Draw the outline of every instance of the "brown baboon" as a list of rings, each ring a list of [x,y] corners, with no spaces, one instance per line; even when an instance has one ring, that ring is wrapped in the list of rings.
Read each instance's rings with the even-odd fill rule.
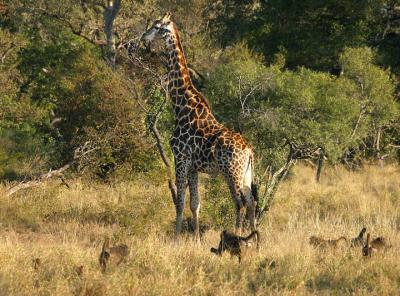
[[[325,239],[314,236],[311,236],[309,239],[309,243],[313,246],[317,248],[326,249],[330,248],[331,249],[335,249],[339,246],[341,241],[347,242],[347,238],[343,236],[338,238],[339,239]]]
[[[374,239],[371,242],[371,238],[370,233],[368,233],[366,242],[363,248],[362,247],[362,252],[363,256],[369,256],[369,257],[374,253],[378,251],[385,250],[391,247],[389,243],[387,243],[386,239],[382,237],[378,237]]]
[[[365,243],[364,235],[366,231],[366,230],[365,226],[361,231],[357,237],[351,239],[350,244],[351,247],[359,247],[364,245]]]
[[[84,266],[82,265],[78,266],[76,266],[75,269],[76,274],[80,277],[82,277],[84,273]]]
[[[108,266],[112,264],[118,265],[129,255],[129,251],[128,246],[124,244],[120,244],[112,247],[109,246],[109,240],[108,238],[104,241],[103,245],[102,250],[99,257],[99,261],[102,271],[105,272]]]
[[[242,237],[225,230],[221,232],[221,238],[218,249],[214,248],[211,248],[211,252],[221,256],[224,251],[228,251],[232,256],[238,256],[239,264],[241,261],[241,255],[242,253],[241,246],[249,246],[248,241],[255,236],[257,241],[257,250],[259,246],[259,240],[260,236],[258,231],[253,231],[250,235],[246,237]]]
[[[41,265],[41,261],[40,258],[36,258],[32,259],[33,268],[35,272],[35,278],[33,284],[33,285],[35,288],[39,288],[40,286],[39,277],[38,273],[39,275]]]
[[[38,271],[39,268],[41,264],[41,262],[40,258],[34,258],[32,261],[34,270],[37,271]]]

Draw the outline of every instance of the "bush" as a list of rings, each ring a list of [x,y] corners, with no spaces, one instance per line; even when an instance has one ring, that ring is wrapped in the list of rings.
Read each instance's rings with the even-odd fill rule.
[[[325,73],[302,68],[295,71],[282,70],[282,58],[277,57],[278,63],[267,67],[259,57],[240,44],[235,47],[227,50],[209,80],[207,86],[208,96],[214,104],[218,118],[228,125],[242,131],[255,147],[259,157],[268,163],[276,166],[286,158],[286,152],[281,148],[285,138],[312,147],[322,147],[332,163],[340,161],[343,154],[351,147],[358,147],[364,139],[374,134],[376,130],[395,118],[398,111],[394,97],[394,83],[391,79],[389,72],[373,64],[374,58],[369,48],[345,49],[340,60],[346,74],[338,78]],[[363,108],[369,109],[365,113],[360,125],[359,115]],[[365,81],[365,85],[360,88],[360,80]]]

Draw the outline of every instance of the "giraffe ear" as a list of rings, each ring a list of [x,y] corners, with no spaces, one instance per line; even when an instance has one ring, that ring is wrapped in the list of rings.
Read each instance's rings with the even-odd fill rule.
[[[172,17],[171,12],[168,11],[168,13],[167,11],[163,17],[163,21],[166,22],[167,22],[171,21],[171,15]]]

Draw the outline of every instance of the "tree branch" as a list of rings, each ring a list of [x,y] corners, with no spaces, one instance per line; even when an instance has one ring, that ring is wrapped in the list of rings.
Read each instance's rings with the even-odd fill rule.
[[[165,105],[166,101],[166,96],[165,98],[161,105],[157,111],[150,125],[150,130],[153,134],[153,135],[156,140],[156,146],[159,152],[161,158],[164,164],[167,169],[168,177],[168,185],[171,192],[172,197],[174,204],[176,204],[177,198],[177,189],[175,184],[173,181],[172,171],[172,167],[168,157],[162,145],[163,140],[162,139],[161,135],[158,130],[157,125],[159,117],[161,114]]]
[[[50,171],[44,174],[33,180],[21,182],[7,190],[6,196],[10,196],[23,189],[34,187],[41,185],[43,182],[48,180],[54,177],[58,177],[62,178],[63,173],[73,166],[74,164],[84,156],[89,154],[98,149],[98,147],[90,148],[90,142],[85,142],[84,145],[75,149],[72,160],[60,168],[55,170],[50,169]]]
[[[153,135],[156,141],[156,146],[163,162],[167,170],[168,178],[168,184],[174,204],[176,205],[177,197],[177,189],[174,181],[172,170],[172,165],[162,144],[163,140],[157,126],[158,121],[167,101],[168,93],[163,77],[161,76],[155,71],[148,66],[139,58],[135,54],[130,53],[127,58],[132,62],[136,64],[144,70],[149,73],[155,78],[157,82],[159,87],[163,90],[164,94],[164,99],[157,111],[151,118],[150,126],[149,127],[150,131]],[[141,107],[145,110],[147,109]]]
[[[12,43],[11,43],[10,47],[6,49],[4,53],[1,56],[1,63],[4,64],[5,60],[5,59],[10,52],[17,47]]]
[[[265,184],[265,189],[264,193],[261,198],[262,202],[263,203],[256,212],[256,217],[259,225],[261,224],[263,216],[268,212],[273,201],[280,184],[286,177],[290,170],[299,159],[315,159],[315,154],[319,154],[319,159],[324,159],[324,154],[320,151],[323,151],[322,148],[312,149],[306,146],[299,146],[292,142],[287,139],[284,145],[285,146],[289,145],[289,151],[285,163],[277,171],[272,174],[271,168],[269,171],[269,176],[268,180]]]

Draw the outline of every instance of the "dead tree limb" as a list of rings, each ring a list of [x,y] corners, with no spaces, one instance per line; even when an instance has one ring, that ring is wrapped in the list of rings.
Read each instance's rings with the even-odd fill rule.
[[[157,124],[160,116],[164,108],[166,101],[166,97],[165,97],[162,103],[157,111],[152,118],[149,128],[153,135],[156,141],[156,146],[159,152],[161,158],[164,164],[167,169],[168,177],[168,184],[172,197],[174,203],[176,206],[177,196],[177,191],[176,186],[173,180],[172,167],[169,159],[164,149],[162,144],[163,140],[161,135],[159,131],[158,132]]]
[[[139,58],[132,52],[130,52],[127,57],[130,61],[141,68],[147,72],[151,74],[156,81],[158,87],[162,90],[164,94],[164,98],[160,106],[156,112],[152,115],[147,109],[143,108],[147,113],[150,119],[149,130],[153,135],[156,141],[156,146],[158,150],[160,156],[167,170],[168,178],[168,185],[174,203],[176,206],[177,194],[177,189],[174,181],[173,172],[173,168],[170,160],[162,144],[164,142],[162,136],[159,131],[157,126],[159,118],[161,114],[165,107],[166,101],[167,103],[168,93],[165,83],[165,78],[160,75],[154,70],[147,65]],[[133,47],[137,48],[137,44]]]
[[[50,171],[42,175],[35,179],[21,182],[14,186],[8,189],[5,196],[10,196],[23,189],[39,186],[44,182],[52,178],[56,177],[60,177],[64,184],[63,174],[85,156],[89,154],[98,149],[97,147],[90,147],[90,142],[86,142],[83,146],[77,148],[74,152],[73,159],[62,167],[55,170],[50,169]]]
[[[315,154],[319,154],[319,159],[321,162],[319,169],[319,174],[317,170],[317,179],[320,174],[320,166],[322,169],[322,162],[324,158],[323,150],[322,148],[312,149],[306,146],[300,146],[286,139],[284,146],[289,146],[289,151],[285,162],[278,170],[273,173],[271,168],[269,168],[269,176],[267,181],[264,185],[264,191],[262,195],[257,198],[261,203],[256,212],[256,217],[259,225],[261,224],[263,216],[268,212],[281,182],[285,179],[290,170],[298,160],[303,159],[315,159]]]
[[[0,59],[2,64],[4,64],[6,58],[8,54],[12,52],[16,47],[12,42],[11,45],[4,51],[5,52],[1,54],[1,58]]]

